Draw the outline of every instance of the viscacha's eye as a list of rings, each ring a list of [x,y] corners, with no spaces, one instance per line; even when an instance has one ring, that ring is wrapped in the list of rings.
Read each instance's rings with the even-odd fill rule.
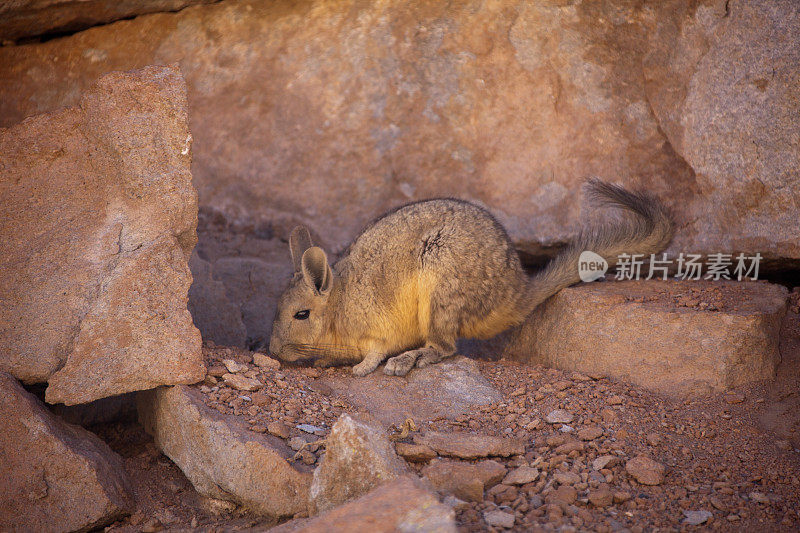
[[[301,310],[294,314],[294,318],[298,320],[303,320],[308,319],[308,318],[310,314],[310,310],[306,309],[308,310]]]

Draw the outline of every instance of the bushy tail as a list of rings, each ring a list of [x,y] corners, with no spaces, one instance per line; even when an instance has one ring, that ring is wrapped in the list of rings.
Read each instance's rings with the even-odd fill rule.
[[[560,290],[580,281],[578,266],[580,253],[587,250],[597,253],[609,263],[609,269],[615,265],[620,254],[643,254],[647,257],[664,249],[673,236],[673,221],[667,208],[657,200],[643,193],[629,191],[619,186],[606,183],[598,179],[589,179],[584,188],[584,193],[595,205],[620,208],[628,215],[622,220],[585,230],[563,251],[530,279],[524,304],[528,313],[545,300]]]

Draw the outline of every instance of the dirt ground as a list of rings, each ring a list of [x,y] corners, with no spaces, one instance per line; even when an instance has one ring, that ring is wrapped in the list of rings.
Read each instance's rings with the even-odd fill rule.
[[[705,398],[685,401],[658,395],[638,387],[599,378],[505,361],[477,361],[480,372],[503,396],[502,401],[471,408],[453,420],[441,417],[420,425],[420,430],[464,431],[521,437],[528,442],[524,456],[498,460],[511,467],[529,463],[545,473],[535,482],[520,486],[497,485],[486,491],[484,502],[459,505],[456,516],[460,531],[487,531],[483,512],[499,508],[516,515],[515,530],[667,531],[686,530],[741,531],[800,531],[800,442],[798,406],[800,387],[800,317],[797,313],[797,295],[793,295],[792,308],[783,328],[781,348],[783,359],[775,382],[764,383]],[[267,529],[272,522],[201,497],[171,461],[160,453],[137,424],[131,422],[92,427],[123,457],[134,487],[138,510],[130,517],[108,527],[107,531],[238,531]],[[284,438],[312,441],[323,437],[340,414],[357,409],[325,384],[326,379],[349,376],[349,369],[284,368],[260,370],[256,375],[265,387],[256,393],[243,393],[209,381],[202,386],[209,407],[246,418],[252,430],[284,433]],[[641,453],[667,466],[663,482],[656,486],[641,485],[625,472],[625,461]],[[245,363],[252,360],[251,352],[214,347],[205,349],[213,373],[218,373],[221,359],[230,358]],[[574,417],[567,427],[545,421],[553,409],[564,409]],[[613,493],[613,503],[599,508],[588,498],[601,488]],[[319,460],[324,448],[309,447],[296,459],[311,464]],[[699,526],[686,524],[687,512],[708,511],[711,517]],[[559,474],[575,474],[574,490],[557,491]],[[608,455],[617,458],[599,472],[591,465],[596,458]],[[296,429],[297,424],[310,424],[323,429],[318,436]]]

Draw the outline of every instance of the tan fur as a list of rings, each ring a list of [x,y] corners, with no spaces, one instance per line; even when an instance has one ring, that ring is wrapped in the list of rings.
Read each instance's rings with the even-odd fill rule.
[[[560,289],[579,281],[577,259],[582,250],[593,250],[613,264],[618,253],[657,253],[670,241],[673,226],[666,210],[653,199],[594,180],[587,185],[587,192],[602,203],[618,207],[634,216],[627,220],[586,231],[542,271],[528,279],[505,229],[485,210],[462,200],[438,199],[411,204],[385,215],[366,228],[331,269],[322,249],[312,246],[307,230],[296,227],[289,241],[296,273],[279,302],[269,350],[285,361],[312,362],[318,365],[355,364],[354,373],[361,376],[373,370],[390,355],[384,372],[401,376],[415,366],[426,366],[453,354],[457,337],[487,338],[523,321],[536,305]]]

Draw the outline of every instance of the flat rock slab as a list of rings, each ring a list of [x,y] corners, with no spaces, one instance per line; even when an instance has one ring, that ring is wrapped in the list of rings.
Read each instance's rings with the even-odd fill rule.
[[[373,417],[387,426],[393,424],[399,425],[407,418],[411,418],[419,424],[441,417],[453,420],[472,406],[483,405],[502,400],[502,395],[481,375],[476,362],[463,356],[424,368],[412,370],[405,378],[384,375],[380,368],[366,377],[327,377],[321,380],[337,394],[346,398],[355,406],[366,411]]]
[[[408,473],[408,466],[396,453],[383,430],[343,413],[334,425],[326,440],[326,453],[318,468],[314,471],[313,480],[310,490],[310,511],[315,512],[326,511],[349,500],[363,495],[379,485]]]
[[[456,533],[454,510],[448,506],[440,503],[437,497],[427,489],[421,487],[419,480],[408,475],[384,484],[359,498],[337,507],[311,519],[294,520],[270,530],[270,533],[300,533],[359,532],[382,533],[406,532],[433,533]]]
[[[506,467],[494,460],[486,460],[473,463],[446,459],[436,459],[422,469],[422,474],[438,492],[445,494],[451,494],[462,500],[476,502],[482,502],[484,497],[484,490],[491,488],[506,477],[507,471]]]
[[[153,435],[157,446],[174,461],[201,494],[214,498],[235,502],[257,513],[277,517],[285,517],[306,511],[311,475],[308,468],[290,466],[288,459],[294,454],[279,437],[250,432],[244,422],[233,416],[221,414],[205,406],[199,391],[185,386],[175,386],[156,389],[139,393],[138,404],[140,421],[146,430]]]
[[[430,431],[420,434],[414,434],[414,443],[426,445],[435,451],[440,455],[454,457],[462,459],[475,459],[489,457],[509,457],[515,455],[521,455],[525,453],[525,441],[517,438],[507,437],[500,437],[460,432],[439,432]]]
[[[205,372],[201,355],[201,338],[186,307],[191,275],[186,262],[196,242],[197,196],[191,177],[191,137],[188,131],[186,85],[177,67],[147,67],[139,71],[110,73],[85,90],[77,106],[29,118],[7,129],[0,129],[0,269],[4,274],[0,279],[0,368],[26,383],[50,382],[45,396],[49,403],[75,404],[166,384],[193,383],[202,379]]]
[[[65,423],[51,413],[38,399],[28,392],[9,374],[0,371],[0,485],[0,531],[86,531],[104,526],[130,513],[134,506],[122,459],[96,436],[81,428]]]
[[[787,308],[787,292],[784,287],[763,282],[661,281],[637,281],[591,283],[564,289],[535,310],[523,326],[513,332],[503,350],[505,356],[548,366],[628,381],[661,392],[678,395],[693,395],[729,389],[754,381],[772,378],[780,358],[778,346],[780,324]]]

